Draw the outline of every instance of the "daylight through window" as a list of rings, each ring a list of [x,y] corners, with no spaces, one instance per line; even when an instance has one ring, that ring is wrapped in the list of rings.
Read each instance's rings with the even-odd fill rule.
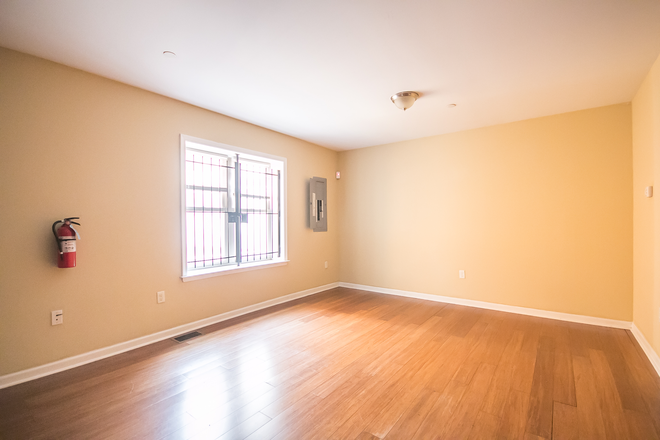
[[[183,277],[285,261],[284,203],[285,159],[234,147],[182,136],[182,175],[183,238],[184,258]]]

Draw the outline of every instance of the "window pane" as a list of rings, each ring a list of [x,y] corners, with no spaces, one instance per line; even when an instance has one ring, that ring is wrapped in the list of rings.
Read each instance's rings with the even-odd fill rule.
[[[217,267],[278,259],[282,256],[281,235],[282,220],[280,198],[282,187],[281,172],[284,168],[284,162],[270,158],[262,160],[258,154],[244,154],[203,144],[186,142],[184,149],[185,162],[184,166],[185,252],[184,272]]]
[[[186,183],[187,265],[188,269],[198,269],[233,263],[230,252],[230,232],[227,227],[228,171],[228,158],[194,150],[186,150]]]
[[[241,162],[241,211],[248,215],[248,222],[241,225],[241,248],[243,261],[260,261],[272,259],[278,256],[279,247],[278,226],[279,219],[277,209],[278,205],[273,203],[273,196],[279,193],[278,175],[271,169],[270,165],[251,161]]]

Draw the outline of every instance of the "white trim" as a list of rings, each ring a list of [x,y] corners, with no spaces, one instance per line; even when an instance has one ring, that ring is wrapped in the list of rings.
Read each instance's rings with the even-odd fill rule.
[[[282,261],[278,260],[273,262],[271,261],[265,262],[249,263],[249,265],[237,267],[233,266],[225,269],[214,268],[214,270],[204,271],[197,271],[193,272],[189,271],[190,275],[181,276],[182,281],[185,282],[225,275],[248,271],[263,269],[287,265],[289,260]]]
[[[181,261],[182,267],[181,272],[182,276],[186,276],[187,266],[187,246],[186,239],[187,235],[186,216],[186,191],[184,177],[185,176],[186,164],[185,160],[186,156],[186,142],[189,136],[180,134],[180,173],[179,177],[180,191],[180,195],[181,235],[181,241],[182,245],[181,250],[182,254]]]
[[[5,375],[0,376],[0,389],[8,387],[90,363],[179,335],[197,329],[269,307],[328,290],[338,287],[340,283],[329,284],[297,292],[256,304],[203,319],[135,339],[60,360],[47,364]]]
[[[639,344],[653,366],[658,374],[660,376],[660,358],[651,345],[646,339],[643,334],[633,322],[631,332]]]
[[[350,283],[340,282],[338,286],[342,287],[363,290],[392,295],[401,296],[446,303],[513,313],[552,319],[586,324],[631,330],[632,322],[624,321],[603,318],[549,311],[523,307],[499,304],[480,301],[422,293],[356,284]]]

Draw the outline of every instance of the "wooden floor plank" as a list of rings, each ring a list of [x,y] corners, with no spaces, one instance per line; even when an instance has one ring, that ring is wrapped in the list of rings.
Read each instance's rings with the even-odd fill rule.
[[[448,420],[440,434],[439,438],[458,439],[462,439],[468,437],[478,414],[492,377],[494,373],[495,367],[490,364],[482,363],[478,368],[474,377],[456,408],[452,413],[452,417]]]
[[[550,439],[552,434],[552,421],[554,386],[554,376],[555,372],[554,367],[554,340],[550,337],[546,335],[541,335],[539,342],[530,399],[528,418],[526,426],[526,432],[543,438]]]
[[[647,414],[629,410],[624,410],[627,423],[631,438],[637,439],[660,440],[660,437],[654,428],[652,418]]]
[[[449,334],[458,337],[464,337],[479,320],[484,315],[485,311],[481,309],[476,309],[476,308],[461,314],[461,319],[456,321],[452,327],[448,331]]]
[[[272,438],[279,440],[285,440],[293,438],[314,438],[316,433],[320,430],[325,430],[328,418],[330,413],[341,414],[347,412],[346,409],[351,407],[351,397],[358,395],[364,390],[372,389],[370,385],[371,376],[365,375],[355,375],[331,393],[328,397],[321,399],[314,405],[310,405],[305,409],[296,414],[296,424],[288,423],[287,429]],[[328,433],[322,433],[320,437],[327,438]]]
[[[495,438],[501,421],[500,418],[486,412],[480,411],[470,432],[468,440],[476,440],[491,439]]]
[[[462,398],[467,388],[467,386],[459,382],[451,381],[440,395],[432,409],[431,409],[413,437],[414,440],[428,440],[435,439],[448,423]]]
[[[541,327],[537,321],[527,316],[526,319],[522,320],[519,327],[524,333],[524,337],[521,348],[514,365],[512,389],[528,394],[531,392],[536,360]]]
[[[406,440],[412,438],[440,397],[440,393],[424,388],[414,400],[414,402],[403,416],[399,418],[393,427],[384,438],[388,440]]]
[[[392,363],[375,375],[370,375],[362,371],[352,379],[359,379],[356,385],[346,392],[340,388],[327,396],[318,408],[323,414],[323,418],[308,418],[309,420],[299,424],[296,432],[290,432],[291,435],[282,438],[289,438],[301,435],[311,440],[315,439],[322,440],[329,438],[335,431],[360,409],[367,407],[375,401],[370,397],[384,394],[380,391],[388,388],[388,384],[397,382],[395,378],[405,370],[399,365]],[[363,426],[366,426],[367,420],[364,420]]]
[[[363,399],[360,407],[349,419],[342,423],[339,429],[332,433],[331,438],[340,437],[351,437],[362,431],[373,432],[367,427],[384,412],[392,408],[393,400],[398,397],[404,395],[405,390],[428,361],[430,356],[437,347],[437,343],[431,339],[425,342],[425,349],[420,350],[410,361],[404,365],[396,372],[394,377],[386,383],[378,390],[374,392],[367,399]]]
[[[578,425],[580,438],[587,440],[594,439],[594,440],[607,438],[603,417],[600,406],[600,398],[597,390],[598,384],[596,380],[596,376],[589,357],[585,356],[574,356],[573,359],[576,387],[576,395],[578,415]],[[588,349],[584,352],[588,355]]]
[[[447,355],[442,367],[430,380],[427,387],[436,391],[442,392],[455,375],[467,358],[472,350],[483,334],[488,325],[483,322],[479,322],[471,328],[470,332],[463,338],[451,336],[446,339],[443,345],[449,347],[446,351]]]
[[[497,417],[501,417],[505,407],[513,381],[514,366],[521,349],[524,336],[523,331],[514,331],[503,353],[501,361],[499,362],[487,394],[484,399],[482,410]]]
[[[576,406],[575,386],[571,351],[570,336],[568,327],[559,322],[555,322],[552,328],[553,332],[555,346],[554,361],[554,381],[553,400],[559,402],[572,406]]]
[[[603,328],[601,331],[601,337],[606,348],[604,352],[606,356],[610,370],[613,376],[621,403],[623,408],[638,412],[646,412],[647,410],[642,397],[642,393],[635,382],[631,377],[631,372],[627,362],[622,353],[617,342],[615,335],[620,335],[625,341],[625,331],[620,329],[611,329]]]
[[[433,341],[434,347],[426,351],[426,360],[424,364],[407,383],[407,386],[401,389],[401,392],[392,398],[389,403],[369,424],[367,430],[377,436],[382,438],[386,436],[398,420],[415,401],[421,390],[427,387],[441,369],[445,368],[446,361],[451,354],[452,347],[445,343],[441,345]]]
[[[603,420],[608,437],[625,440],[631,438],[619,394],[605,354],[599,350],[590,350],[590,358],[595,376]]]
[[[646,412],[650,417],[653,422],[656,432],[660,437],[660,380],[652,367],[649,360],[643,356],[637,348],[639,345],[628,330],[624,333],[619,332],[614,335],[618,343],[618,346],[627,362],[626,364],[630,372],[630,381],[635,384],[640,392],[644,401]]]
[[[269,422],[271,419],[261,413],[258,413],[236,426],[219,437],[217,437],[217,440],[226,440],[243,439],[247,437],[262,426]]]
[[[507,407],[503,414],[496,438],[501,439],[523,439],[525,435],[525,430],[528,418],[530,397],[528,393],[516,390],[512,388],[509,393],[507,403]]]
[[[553,431],[552,440],[579,440],[579,434],[578,415],[576,407],[564,404],[560,402],[555,402],[553,409]]]
[[[169,339],[84,366],[0,391],[0,438],[16,439],[87,438],[145,438],[198,440],[224,438],[327,440],[471,438],[560,439],[660,439],[660,378],[629,331],[571,323],[349,289],[337,288],[202,328],[202,336],[180,344]]]
[[[502,338],[498,333],[498,323],[488,323],[482,334],[472,348],[466,360],[460,366],[452,379],[466,384],[470,383],[480,364],[490,361],[491,365],[496,365],[498,360],[491,360],[488,355],[491,349],[498,346],[498,337]]]

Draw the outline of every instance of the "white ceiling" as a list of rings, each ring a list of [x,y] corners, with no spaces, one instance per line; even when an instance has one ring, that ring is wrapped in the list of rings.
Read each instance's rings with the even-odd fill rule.
[[[660,0],[649,0],[297,0],[0,0],[0,46],[28,53],[129,84],[338,150],[369,146],[629,101],[660,52]],[[390,103],[390,95],[403,90],[419,91],[423,97],[405,113]],[[176,59],[162,56],[164,50],[177,52]]]

